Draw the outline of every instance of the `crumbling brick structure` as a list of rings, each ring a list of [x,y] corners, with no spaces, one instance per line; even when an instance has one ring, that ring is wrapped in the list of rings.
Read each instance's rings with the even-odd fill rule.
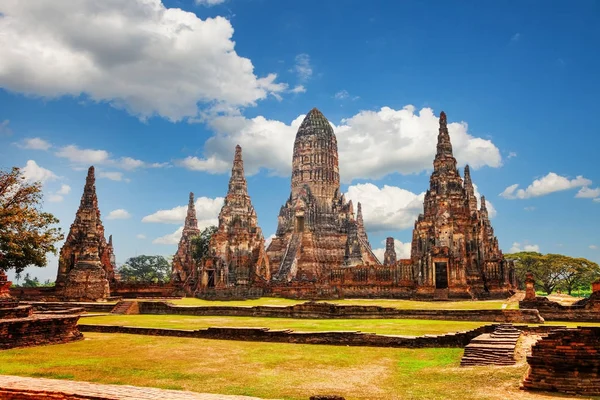
[[[549,333],[547,337],[540,340],[532,348],[532,354],[527,357],[529,369],[521,387],[526,390],[556,391],[566,393],[593,396],[600,396],[600,327],[579,327],[575,329],[560,329]]]
[[[271,272],[268,258],[265,249],[265,241],[261,229],[258,225],[257,215],[251,201],[247,188],[247,182],[245,178],[241,147],[236,145],[228,191],[218,218],[218,229],[211,238],[209,247],[210,255],[202,261],[199,288],[200,292],[213,288],[222,288],[236,286],[249,286],[253,284],[265,285],[270,279]]]
[[[60,252],[58,273],[56,283],[56,292],[60,294],[64,291],[69,275],[75,268],[81,260],[88,261],[93,260],[104,272],[104,277],[109,283],[114,282],[116,265],[111,235],[107,243],[105,238],[104,228],[101,220],[95,186],[94,166],[90,166],[88,172],[80,205],[65,242]]]
[[[195,279],[196,275],[196,262],[193,256],[193,246],[192,239],[200,235],[194,201],[194,193],[190,192],[187,212],[181,237],[179,242],[177,251],[173,258],[172,265],[172,273],[171,275],[172,281],[184,287],[189,287],[191,280]]]
[[[423,297],[458,298],[506,297],[513,288],[514,278],[514,270],[503,257],[489,219],[485,199],[481,196],[481,205],[478,210],[468,164],[465,168],[463,180],[460,176],[452,150],[447,124],[446,114],[441,112],[439,120],[439,130],[436,156],[433,163],[434,170],[430,178],[430,189],[425,193],[424,210],[415,223],[411,248],[411,258],[413,266],[413,277],[418,287],[418,294]]]
[[[364,227],[361,213],[355,220],[352,202],[347,202],[340,190],[340,182],[336,136],[329,122],[321,112],[315,108],[306,115],[298,130],[293,149],[291,192],[290,197],[280,210],[276,235],[267,250],[271,265],[271,273],[274,284],[286,283],[299,280],[315,282],[328,280],[331,270],[340,266],[373,265],[380,264],[371,250]]]

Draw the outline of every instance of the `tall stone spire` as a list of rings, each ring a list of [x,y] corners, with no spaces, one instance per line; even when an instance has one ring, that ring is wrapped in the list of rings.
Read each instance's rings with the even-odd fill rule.
[[[196,266],[196,262],[193,257],[193,246],[192,239],[200,234],[198,227],[197,219],[194,201],[194,194],[190,191],[187,213],[177,251],[173,258],[172,265],[172,280],[176,282],[184,282],[189,279],[195,277]]]
[[[214,283],[215,287],[231,285],[248,285],[259,281],[264,282],[270,280],[270,265],[265,249],[265,243],[261,228],[257,224],[257,216],[247,189],[247,182],[245,178],[241,147],[237,144],[235,152],[227,194],[218,217],[219,224],[217,230],[210,239],[210,246],[211,259],[205,262],[210,263],[211,269],[203,267],[201,288],[206,289],[209,285],[209,270],[217,271],[218,279]]]
[[[58,288],[63,286],[68,274],[76,265],[79,259],[85,256],[95,255],[95,257],[99,257],[107,278],[110,281],[114,280],[114,271],[115,267],[112,247],[112,243],[107,243],[105,236],[104,228],[101,221],[95,184],[95,171],[93,166],[89,167],[84,188],[79,207],[66,240],[60,252],[59,261],[59,265],[56,284]]]
[[[477,211],[477,199],[475,195],[474,188],[471,178],[469,165],[467,164],[464,169],[464,187],[469,209],[471,215]]]
[[[235,152],[229,185],[228,193],[234,193],[243,195],[247,195],[247,183],[244,174],[244,166],[242,156],[242,149],[240,145],[236,145]]]
[[[190,191],[189,196],[188,207],[185,221],[184,225],[184,229],[193,230],[198,230],[198,226],[196,213],[194,199],[194,193]]]
[[[397,259],[397,255],[395,249],[395,245],[394,238],[392,237],[387,237],[386,240],[386,247],[384,255],[384,260],[383,264],[387,266],[392,266],[396,265]]]
[[[439,119],[439,128],[437,148],[436,158],[442,156],[446,156],[453,157],[452,147],[448,130],[447,125],[447,119],[446,115],[444,111],[441,111]]]
[[[358,201],[357,208],[357,215],[356,220],[358,235],[363,244],[369,247],[370,249],[370,244],[368,238],[364,225],[361,203],[359,202]]]
[[[292,198],[294,202],[306,185],[314,196],[323,202],[330,203],[340,190],[340,185],[337,142],[334,132],[326,117],[318,109],[313,108],[306,116],[300,126],[295,139],[292,164]]]

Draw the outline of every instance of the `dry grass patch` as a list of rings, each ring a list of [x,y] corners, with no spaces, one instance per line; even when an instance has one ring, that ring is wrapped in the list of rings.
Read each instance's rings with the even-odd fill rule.
[[[349,399],[453,399],[546,398],[523,393],[517,388],[527,366],[466,368],[459,367],[463,349],[398,349],[243,342],[114,334],[86,333],[86,340],[67,344],[0,351],[0,373],[131,385],[190,390],[200,392],[246,395],[295,400],[305,400],[311,395],[319,393],[339,394]]]

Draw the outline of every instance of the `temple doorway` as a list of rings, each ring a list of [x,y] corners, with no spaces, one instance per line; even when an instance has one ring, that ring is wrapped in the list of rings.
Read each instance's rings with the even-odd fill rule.
[[[444,289],[448,288],[448,284],[447,263],[445,262],[435,262],[435,283],[436,289]]]
[[[304,231],[304,216],[297,216],[296,219],[296,232],[299,233]]]
[[[210,289],[211,288],[215,287],[215,271],[213,270],[208,270],[208,283],[207,285]]]

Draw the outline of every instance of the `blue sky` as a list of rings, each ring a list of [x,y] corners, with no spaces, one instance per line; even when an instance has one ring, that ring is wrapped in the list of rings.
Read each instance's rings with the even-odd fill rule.
[[[600,174],[597,161],[600,134],[596,118],[600,88],[600,5],[594,1],[552,1],[444,2],[221,0],[183,1],[133,0],[56,2],[41,0],[37,2],[0,2],[0,168],[26,167],[27,175],[44,181],[44,209],[55,214],[67,232],[79,203],[87,166],[94,164],[98,172],[97,191],[106,232],[113,234],[118,264],[137,254],[174,254],[189,191],[196,193],[199,219],[203,225],[214,223],[226,190],[235,144],[243,146],[249,190],[266,238],[275,232],[279,208],[289,196],[292,142],[303,115],[317,106],[334,125],[339,144],[342,191],[355,201],[361,201],[372,248],[382,249],[385,236],[396,237],[399,255],[407,257],[413,222],[420,211],[432,166],[439,111],[446,111],[458,164],[471,164],[473,181],[494,209],[492,222],[502,250],[529,249],[586,257],[600,263]],[[52,256],[47,268],[30,271],[42,279],[55,278],[57,262]]]

